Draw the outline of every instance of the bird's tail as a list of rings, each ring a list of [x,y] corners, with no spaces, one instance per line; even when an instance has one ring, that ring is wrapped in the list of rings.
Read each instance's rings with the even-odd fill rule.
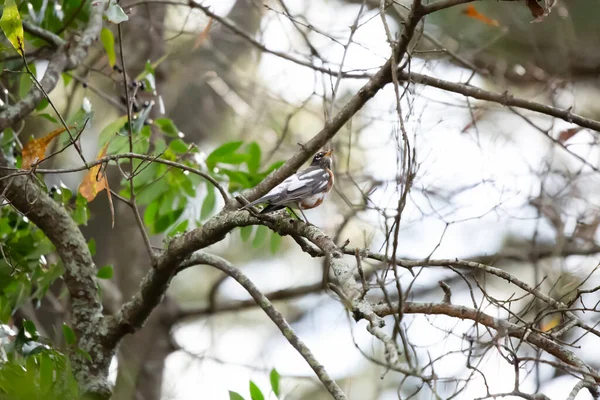
[[[264,200],[260,199],[258,199],[254,201],[247,204],[240,208],[240,210],[248,209],[248,208],[256,205],[262,203],[260,202],[264,202]]]
[[[285,206],[281,205],[267,204],[265,208],[262,209],[260,213],[262,214],[266,214],[272,212],[285,208]],[[258,204],[264,203],[268,203],[271,199],[263,197],[247,204],[239,209],[241,210],[248,209],[248,208]]]
[[[267,203],[273,199],[273,196],[267,195],[247,204],[240,208],[240,210],[248,209],[250,207],[263,203]]]
[[[281,205],[276,205],[270,204],[265,207],[265,208],[261,210],[260,214],[265,214],[280,210],[281,209],[285,208],[285,206]]]

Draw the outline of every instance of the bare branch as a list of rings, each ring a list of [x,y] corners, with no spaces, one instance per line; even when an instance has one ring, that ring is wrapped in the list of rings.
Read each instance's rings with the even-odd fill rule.
[[[221,257],[202,252],[196,252],[185,264],[186,267],[203,264],[210,265],[222,271],[234,279],[247,290],[258,306],[260,306],[279,329],[287,340],[300,354],[306,361],[335,400],[343,400],[348,398],[337,384],[329,375],[323,366],[319,363],[305,343],[301,340],[280,312],[278,312],[269,300],[243,272]]]
[[[405,302],[403,312],[409,314],[445,315],[458,318],[471,320],[477,323],[494,329],[511,337],[522,339],[556,357],[565,363],[572,366],[579,368],[583,375],[592,377],[598,383],[600,383],[600,375],[591,367],[578,358],[574,353],[558,344],[554,341],[540,334],[533,332],[527,327],[522,327],[502,319],[493,317],[478,310],[458,305],[454,305],[446,303],[429,303]],[[374,311],[380,316],[385,316],[398,312],[398,304],[396,302],[391,306],[386,304],[374,306]]]

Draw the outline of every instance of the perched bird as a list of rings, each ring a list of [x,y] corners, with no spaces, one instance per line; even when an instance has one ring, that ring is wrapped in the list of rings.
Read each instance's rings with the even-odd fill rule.
[[[260,212],[263,214],[273,212],[287,207],[299,209],[307,223],[308,221],[302,210],[314,208],[322,204],[322,203],[332,188],[334,183],[334,175],[331,169],[332,165],[332,157],[333,150],[318,152],[314,157],[309,167],[294,174],[275,187],[264,196],[240,208],[245,209],[258,204],[265,203],[268,205]]]

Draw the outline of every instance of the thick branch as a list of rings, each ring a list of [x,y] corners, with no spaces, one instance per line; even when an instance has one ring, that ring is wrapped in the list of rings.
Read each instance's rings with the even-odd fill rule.
[[[80,356],[72,359],[75,375],[85,390],[107,396],[111,393],[106,379],[113,351],[104,348],[101,344],[104,325],[101,303],[97,287],[95,266],[88,248],[87,243],[80,230],[66,210],[52,199],[30,176],[17,176],[10,179],[1,179],[10,172],[0,168],[0,191],[11,205],[28,218],[43,231],[53,244],[65,267],[64,280],[69,291],[72,305],[72,324],[78,338],[78,346],[90,354],[94,362],[88,362]],[[0,152],[0,166],[8,166],[8,161]]]
[[[111,391],[107,381],[108,370],[114,349],[109,349],[103,346],[104,320],[102,314],[102,308],[95,278],[95,266],[83,235],[66,210],[52,199],[33,179],[31,175],[12,176],[6,179],[11,174],[9,161],[0,152],[0,175],[0,191],[7,201],[40,228],[54,245],[63,262],[65,269],[64,279],[70,294],[72,305],[72,324],[78,338],[78,347],[89,353],[93,361],[89,362],[80,356],[73,357],[72,361],[74,372],[84,392],[93,393],[101,398],[110,396]],[[52,57],[40,83],[44,91],[35,86],[17,103],[8,107],[0,113],[0,131],[16,123],[33,111],[44,95],[55,87],[62,72],[77,67],[87,55],[88,48],[97,37],[102,26],[102,14],[106,0],[100,0],[93,3],[87,27],[78,38],[77,44],[67,43],[57,36],[26,23],[26,30],[43,38],[58,47]]]
[[[224,210],[212,218],[203,226],[180,236],[171,241],[166,251],[159,257],[156,267],[151,269],[141,284],[140,290],[115,316],[111,324],[109,339],[115,346],[124,334],[131,333],[140,328],[154,307],[159,303],[167,288],[172,277],[181,263],[195,251],[206,247],[223,239],[226,234],[236,227],[264,223],[264,221],[249,217],[247,212],[234,212],[239,206],[238,201],[230,201]],[[243,193],[245,197],[252,200],[257,198],[292,174],[313,154],[328,141],[381,89],[391,81],[391,59],[359,90],[337,115],[327,122],[322,130],[303,146],[299,152],[254,188]],[[407,21],[398,48],[398,53],[396,59],[400,59],[405,53],[417,25],[422,16],[421,0],[415,0],[413,8]],[[347,268],[335,268],[336,264],[341,263],[342,255],[338,250],[330,261],[338,280],[343,283],[345,293],[351,300],[359,292],[352,272]],[[275,230],[284,234],[302,234],[288,224],[287,229]],[[320,247],[318,238],[314,235],[315,245]],[[331,249],[320,248],[326,253],[332,253]],[[336,246],[329,240],[332,246]],[[317,232],[322,234],[317,228]]]
[[[290,159],[280,168],[272,173],[255,187],[244,192],[243,196],[252,201],[259,197],[291,175],[301,166],[317,151],[336,135],[339,130],[372,98],[387,84],[392,81],[392,56],[367,83],[366,83],[334,117],[328,120],[322,130],[309,141],[303,145],[301,150]],[[406,21],[396,50],[395,59],[400,61],[405,54],[417,26],[423,15],[423,7],[420,0],[414,0],[410,13]],[[236,207],[238,202],[232,203],[231,207]]]

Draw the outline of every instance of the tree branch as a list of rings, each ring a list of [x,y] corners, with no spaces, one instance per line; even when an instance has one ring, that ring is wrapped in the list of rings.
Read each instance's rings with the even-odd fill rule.
[[[102,335],[105,327],[100,298],[97,287],[95,266],[86,241],[78,227],[65,209],[57,203],[29,176],[17,176],[10,179],[2,179],[8,172],[4,169],[0,169],[0,191],[9,203],[42,230],[53,244],[65,267],[64,279],[70,295],[72,306],[72,324],[78,339],[78,347],[89,353],[93,361],[89,362],[82,357],[74,357],[72,361],[75,375],[84,390],[108,397],[111,391],[107,381],[108,370],[114,349],[108,349],[103,346]],[[0,166],[8,166],[8,161],[0,152]]]
[[[409,314],[444,315],[452,317],[471,320],[479,324],[495,329],[500,334],[524,340],[536,347],[541,349],[554,356],[569,366],[575,367],[577,371],[585,377],[591,377],[598,385],[600,382],[600,375],[591,367],[578,358],[574,353],[560,345],[551,339],[541,334],[532,331],[529,327],[517,325],[502,319],[493,317],[478,310],[463,306],[446,303],[430,303],[404,302],[403,313]],[[374,306],[374,312],[381,317],[393,314],[398,312],[398,303],[384,304]]]
[[[234,279],[247,290],[258,306],[260,306],[279,329],[288,341],[300,354],[306,361],[335,400],[345,400],[347,397],[338,385],[329,375],[323,366],[319,363],[305,343],[301,340],[280,312],[278,312],[269,300],[243,272],[236,268],[228,261],[220,257],[202,252],[198,252],[182,265],[182,268],[203,264],[210,265],[222,271]]]
[[[237,201],[231,200],[221,212],[212,218],[203,226],[173,239],[169,244],[167,249],[159,258],[155,267],[150,270],[142,282],[139,291],[112,319],[109,329],[108,340],[116,345],[123,335],[134,332],[141,327],[152,310],[160,301],[179,265],[194,252],[221,240],[235,227],[256,224],[266,224],[264,220],[258,220],[245,211],[241,212],[234,211],[240,206]],[[327,143],[362,107],[369,100],[391,80],[391,58],[382,68],[351,99],[336,116],[327,122],[322,130],[316,135],[297,153],[280,168],[272,173],[255,187],[244,192],[244,197],[254,200],[291,175],[321,147]],[[342,261],[342,253],[336,248],[334,243],[315,227],[316,233],[303,225],[292,227],[287,219],[286,225],[275,227],[274,221],[270,222],[274,230],[282,234],[302,235],[310,233],[315,245],[326,247],[321,249],[326,253],[331,253],[330,262],[348,298],[354,299],[360,291],[356,286],[353,273]],[[410,14],[405,25],[398,48],[397,59],[401,59],[405,52],[416,27],[422,16],[422,8],[420,0],[415,0]],[[378,325],[382,322],[366,307],[364,313],[370,317],[372,324]],[[362,303],[354,305],[363,308]],[[318,238],[326,238],[324,243]]]
[[[524,99],[514,97],[507,92],[501,94],[488,91],[466,84],[452,82],[412,72],[399,71],[398,74],[399,79],[434,87],[450,92],[458,93],[466,96],[497,103],[506,106],[512,106],[533,111],[555,117],[577,125],[597,131],[600,131],[600,121],[587,118],[571,112],[571,108],[563,109]]]
[[[106,0],[99,0],[90,3],[91,10],[87,27],[86,27],[76,45],[70,42],[58,41],[56,37],[44,34],[48,40],[52,40],[53,44],[62,43],[59,48],[55,51],[50,60],[43,78],[39,82],[46,92],[52,91],[56,85],[62,73],[65,71],[76,68],[84,59],[87,55],[88,48],[99,35],[102,25],[102,14],[105,7]],[[27,94],[17,103],[8,107],[0,113],[0,131],[11,126],[31,113],[43,98],[43,93],[34,85]],[[28,29],[32,29],[41,34],[40,30],[28,25]],[[75,37],[70,40],[76,40]]]

